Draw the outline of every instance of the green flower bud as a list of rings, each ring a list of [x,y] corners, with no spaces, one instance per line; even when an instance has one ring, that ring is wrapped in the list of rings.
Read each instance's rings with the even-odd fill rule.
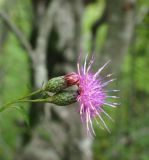
[[[58,77],[50,79],[44,87],[43,90],[50,92],[51,92],[55,93],[60,91],[66,88],[67,87],[67,83],[65,81],[64,76],[59,76],[61,77]]]
[[[78,76],[76,73],[73,72],[68,74],[67,75],[53,78],[49,80],[45,86],[44,85],[43,91],[47,91],[49,92],[56,93],[61,91],[65,89],[70,86],[74,85],[78,85],[79,81]]]
[[[77,97],[78,95],[77,91],[65,91],[57,93],[56,94],[49,98],[49,102],[57,105],[62,106],[69,105],[77,101]]]

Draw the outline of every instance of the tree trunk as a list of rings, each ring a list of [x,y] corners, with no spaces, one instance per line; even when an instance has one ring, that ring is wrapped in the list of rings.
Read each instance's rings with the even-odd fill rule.
[[[115,72],[120,71],[120,67],[124,59],[125,54],[126,54],[133,35],[135,24],[135,9],[136,1],[134,0],[116,0],[110,1],[112,0],[106,0],[105,17],[105,21],[108,25],[108,31],[107,36],[103,50],[102,50],[99,58],[101,62],[105,63],[106,61],[111,60],[112,60],[110,71],[111,73],[111,70]]]
[[[64,74],[69,72],[74,71],[74,67],[76,60],[77,54],[79,51],[81,16],[83,6],[82,5],[81,0],[71,1],[63,0],[51,1],[43,0],[33,1],[33,5],[35,16],[33,27],[33,30],[31,38],[31,43],[34,50],[33,53],[33,58],[31,62],[32,73],[31,77],[33,88],[37,89],[37,88],[41,87],[42,83],[47,81],[48,78],[55,76]],[[58,107],[54,105],[32,104],[30,111],[30,120],[31,130],[27,129],[27,132],[24,134],[22,148],[18,151],[17,158],[19,160],[78,160],[90,160],[92,156],[91,151],[91,140],[85,136],[84,131],[80,123],[79,115],[76,111],[76,105],[62,107]]]

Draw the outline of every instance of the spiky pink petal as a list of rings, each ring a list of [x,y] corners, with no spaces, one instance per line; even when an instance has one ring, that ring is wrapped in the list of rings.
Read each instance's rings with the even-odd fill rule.
[[[112,120],[112,118],[104,111],[103,106],[106,105],[113,107],[117,106],[115,104],[115,103],[106,102],[106,98],[116,98],[116,96],[108,96],[106,91],[105,91],[104,87],[115,80],[116,79],[112,79],[106,82],[101,82],[103,81],[102,77],[99,76],[100,73],[110,61],[109,61],[106,63],[100,68],[98,70],[95,74],[91,71],[91,67],[94,62],[94,58],[93,55],[87,67],[87,62],[88,54],[85,59],[84,66],[81,66],[81,68],[79,62],[77,65],[78,70],[77,77],[78,75],[78,80],[79,94],[77,98],[77,100],[80,104],[79,112],[81,117],[82,122],[86,123],[87,131],[88,133],[92,135],[93,133],[95,136],[95,132],[93,127],[92,120],[97,117],[100,119],[106,129],[110,132],[106,124],[101,116],[101,112],[103,112],[108,118]],[[110,74],[105,77],[109,77],[113,74]],[[117,90],[112,90],[115,91]]]

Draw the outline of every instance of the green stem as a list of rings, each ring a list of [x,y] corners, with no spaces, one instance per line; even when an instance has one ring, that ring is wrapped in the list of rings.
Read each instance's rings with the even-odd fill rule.
[[[20,100],[16,101],[16,103],[23,102],[31,102],[35,103],[40,102],[50,102],[50,97],[49,97],[45,99],[41,99],[29,100]]]
[[[39,93],[43,91],[43,89],[39,89],[29,94],[19,98],[11,102],[9,102],[4,105],[0,108],[0,112],[7,108],[9,108],[10,105],[20,102],[29,102],[34,102],[34,99],[33,101],[31,100],[25,100],[23,101],[23,98],[24,99]],[[22,100],[22,101],[21,101],[21,100]]]
[[[10,102],[4,105],[0,108],[0,112],[1,112],[6,109],[11,107],[12,104],[15,104],[21,102],[30,102],[34,103],[41,102],[46,102],[44,103],[49,102],[49,104],[52,100],[51,97],[49,97],[45,99],[41,99],[29,100],[25,100],[19,99],[15,101]]]
[[[43,89],[39,89],[29,94],[19,98],[20,99],[15,100],[18,101],[16,100],[21,100],[25,98],[27,98],[34,95],[39,93],[43,91]]]

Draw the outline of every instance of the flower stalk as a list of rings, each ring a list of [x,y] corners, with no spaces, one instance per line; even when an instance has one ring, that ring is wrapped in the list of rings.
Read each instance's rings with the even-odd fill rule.
[[[38,103],[42,102],[43,103],[52,103],[60,106],[64,106],[69,105],[77,101],[77,97],[78,93],[75,91],[62,91],[58,93],[57,93],[52,96],[48,96],[47,98],[31,99],[22,99],[22,97],[14,101],[8,103],[4,105],[0,108],[0,112],[1,112],[6,109],[10,108],[10,106],[14,104],[27,102]]]

